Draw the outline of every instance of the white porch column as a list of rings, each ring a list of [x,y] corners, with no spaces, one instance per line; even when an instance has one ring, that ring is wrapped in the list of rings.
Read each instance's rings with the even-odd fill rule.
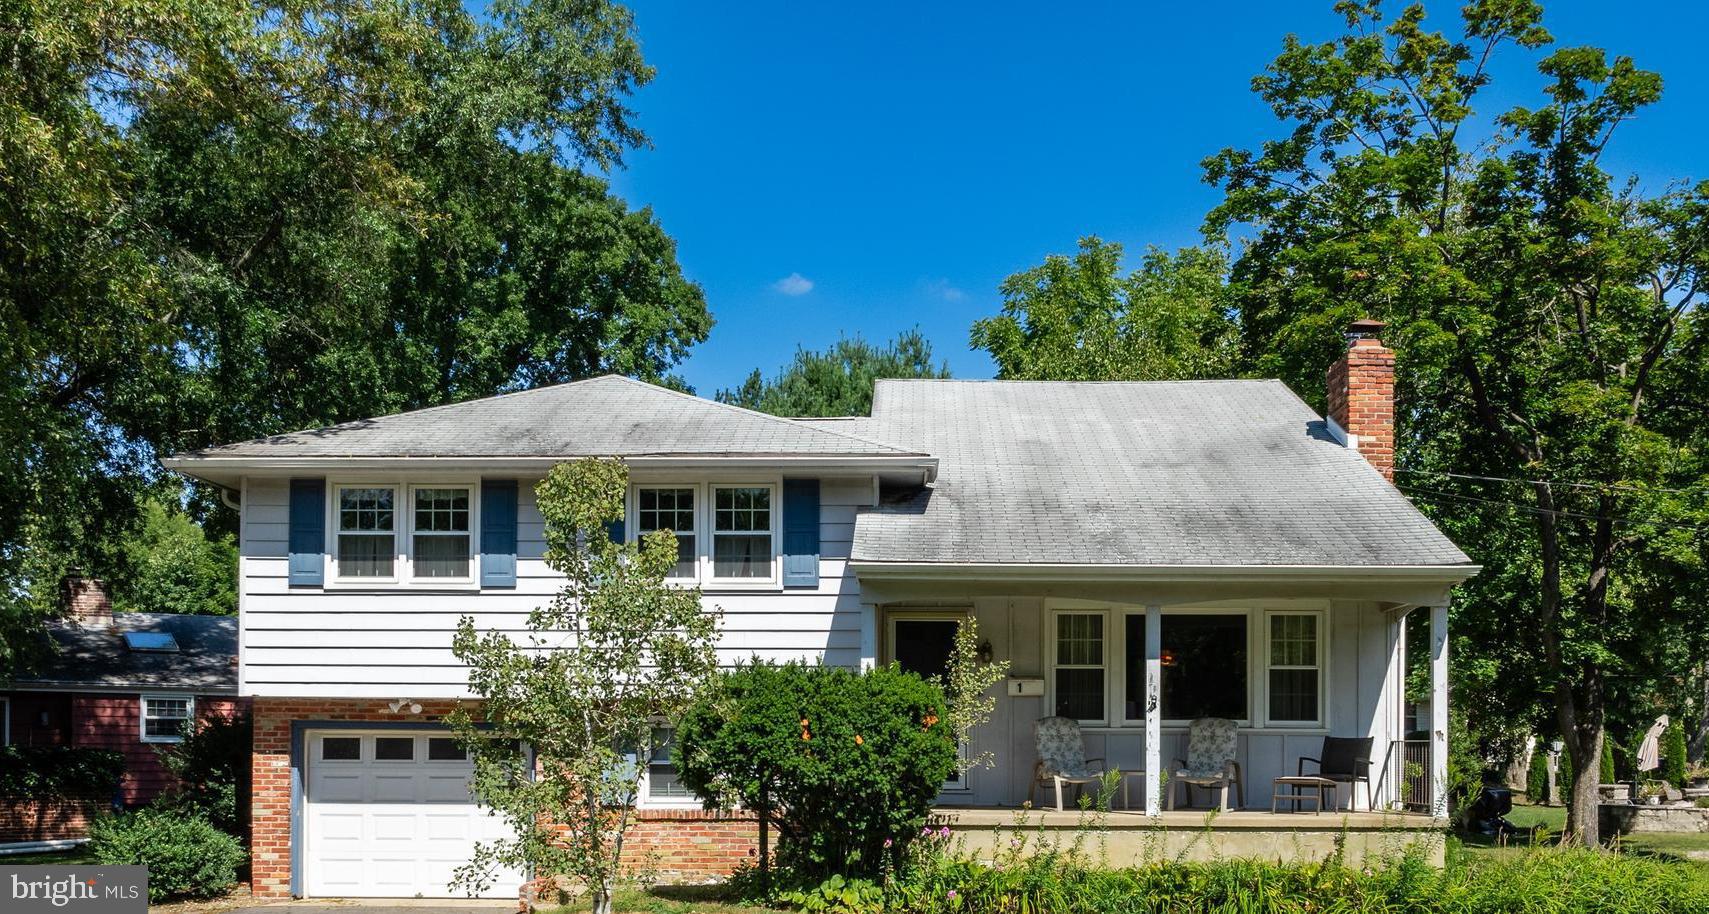
[[[863,602],[861,606],[860,621],[860,670],[864,672],[875,668],[877,663],[878,643],[877,605]]]
[[[1147,604],[1145,635],[1145,793],[1145,814],[1153,818],[1160,814],[1161,785],[1162,781],[1160,713],[1161,667],[1161,606]]]
[[[1449,699],[1448,676],[1448,602],[1430,607],[1431,670],[1430,777],[1433,815],[1439,818],[1447,817]]]

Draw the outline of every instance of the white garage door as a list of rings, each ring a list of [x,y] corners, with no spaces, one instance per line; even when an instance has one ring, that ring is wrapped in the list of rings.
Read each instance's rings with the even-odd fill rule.
[[[304,894],[319,897],[451,897],[464,894],[449,887],[455,869],[469,861],[474,844],[508,836],[507,823],[475,805],[467,789],[473,766],[460,746],[444,732],[326,730],[305,733],[306,777],[302,870]],[[486,896],[514,898],[524,878],[518,873],[501,873]]]

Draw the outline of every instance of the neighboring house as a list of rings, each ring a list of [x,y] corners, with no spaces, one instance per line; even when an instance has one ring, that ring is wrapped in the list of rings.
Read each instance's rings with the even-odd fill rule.
[[[973,751],[993,750],[999,765],[945,786],[944,804],[1016,807],[1029,795],[1035,719],[1058,713],[1081,721],[1091,755],[1158,781],[1170,759],[1184,754],[1187,719],[1215,715],[1236,720],[1247,805],[1266,808],[1271,784],[1330,735],[1373,738],[1379,807],[1400,800],[1405,623],[1431,623],[1433,703],[1427,773],[1440,785],[1446,761],[1446,616],[1450,588],[1478,570],[1385,479],[1393,460],[1393,355],[1360,324],[1346,357],[1331,369],[1327,421],[1277,381],[1114,383],[879,381],[871,418],[788,421],[612,376],[177,455],[166,466],[237,493],[242,503],[240,692],[255,699],[255,895],[443,895],[450,867],[498,828],[463,792],[468,764],[437,719],[467,692],[465,671],[449,651],[458,618],[513,632],[560,584],[546,568],[533,486],[553,463],[585,456],[622,458],[632,474],[624,535],[670,527],[682,542],[679,576],[724,612],[721,660],[802,658],[857,668],[892,661],[926,672],[942,667],[957,619],[976,616],[993,655],[1012,664],[994,719],[977,733]],[[704,825],[664,759],[647,776],[644,807],[682,836]]]
[[[117,751],[124,756],[125,772],[112,803],[124,807],[141,806],[172,785],[173,778],[160,762],[158,747],[179,742],[190,720],[234,714],[248,703],[237,696],[237,618],[161,613],[114,613],[100,580],[73,575],[63,582],[68,614],[47,624],[52,650],[37,670],[0,686],[0,740],[15,746],[70,746]],[[0,813],[0,841],[56,839],[79,836],[85,823],[80,815],[59,821],[38,821],[15,807]]]

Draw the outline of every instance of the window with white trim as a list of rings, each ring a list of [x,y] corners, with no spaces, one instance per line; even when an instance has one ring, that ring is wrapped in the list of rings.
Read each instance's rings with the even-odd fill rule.
[[[1296,724],[1316,724],[1321,722],[1322,672],[1321,619],[1317,613],[1292,613],[1274,612],[1267,615],[1268,654],[1267,688],[1268,720],[1273,723]]]
[[[637,537],[660,530],[671,530],[677,538],[678,560],[670,574],[671,578],[692,579],[697,577],[698,554],[696,512],[696,488],[688,486],[642,487],[637,489]]]
[[[1106,720],[1106,691],[1107,679],[1105,615],[1101,613],[1060,612],[1055,615],[1055,637],[1053,675],[1054,713],[1083,723],[1100,724]]]
[[[419,486],[412,488],[412,562],[411,575],[413,579],[433,581],[467,581],[471,579],[471,512],[472,493],[468,486]]]
[[[748,486],[714,486],[712,498],[712,575],[714,579],[767,580],[774,578],[773,487],[768,485]]]
[[[652,805],[699,805],[699,800],[681,781],[674,766],[673,755],[675,750],[674,731],[666,728],[655,728],[652,733],[654,742],[653,754],[644,774],[642,789],[643,802]]]
[[[179,743],[188,731],[193,716],[193,698],[189,696],[158,696],[142,695],[140,699],[141,737],[142,742]]]
[[[1183,722],[1206,717],[1229,719],[1242,722],[1249,721],[1248,612],[1241,611],[1228,613],[1164,612],[1160,618],[1161,716],[1166,721]]]
[[[335,517],[337,578],[350,580],[390,580],[396,577],[397,488],[390,486],[338,486],[336,490]]]

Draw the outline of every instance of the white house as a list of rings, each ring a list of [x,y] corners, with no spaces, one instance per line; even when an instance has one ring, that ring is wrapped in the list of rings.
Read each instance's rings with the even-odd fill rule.
[[[879,381],[871,418],[782,419],[611,376],[176,455],[166,466],[230,490],[242,505],[239,688],[255,705],[254,888],[257,895],[442,895],[449,867],[494,825],[468,801],[464,756],[435,720],[466,691],[465,672],[450,653],[450,634],[463,614],[494,630],[515,630],[559,585],[542,563],[542,527],[531,489],[552,463],[585,456],[622,458],[633,477],[624,534],[670,527],[682,543],[680,574],[724,612],[721,658],[804,658],[853,667],[894,661],[927,672],[942,664],[956,619],[975,615],[995,657],[1012,665],[994,720],[977,735],[975,750],[994,750],[999,764],[945,787],[946,806],[1016,807],[1032,790],[1034,720],[1057,714],[1079,720],[1090,755],[1157,780],[1184,751],[1188,719],[1215,716],[1237,721],[1244,804],[1268,810],[1273,780],[1317,753],[1326,735],[1371,738],[1375,805],[1421,800],[1439,816],[1446,755],[1446,620],[1450,589],[1478,569],[1388,482],[1393,446],[1393,356],[1362,322],[1329,375],[1331,416],[1319,417],[1279,381],[1126,382]],[[1411,757],[1429,760],[1423,793],[1404,774],[1403,630],[1410,619],[1430,624],[1434,694],[1429,732]],[[664,762],[649,772],[646,805],[663,809],[691,805]],[[1346,786],[1338,799],[1366,809],[1366,790]],[[1146,812],[1157,812],[1158,790],[1143,790]]]

